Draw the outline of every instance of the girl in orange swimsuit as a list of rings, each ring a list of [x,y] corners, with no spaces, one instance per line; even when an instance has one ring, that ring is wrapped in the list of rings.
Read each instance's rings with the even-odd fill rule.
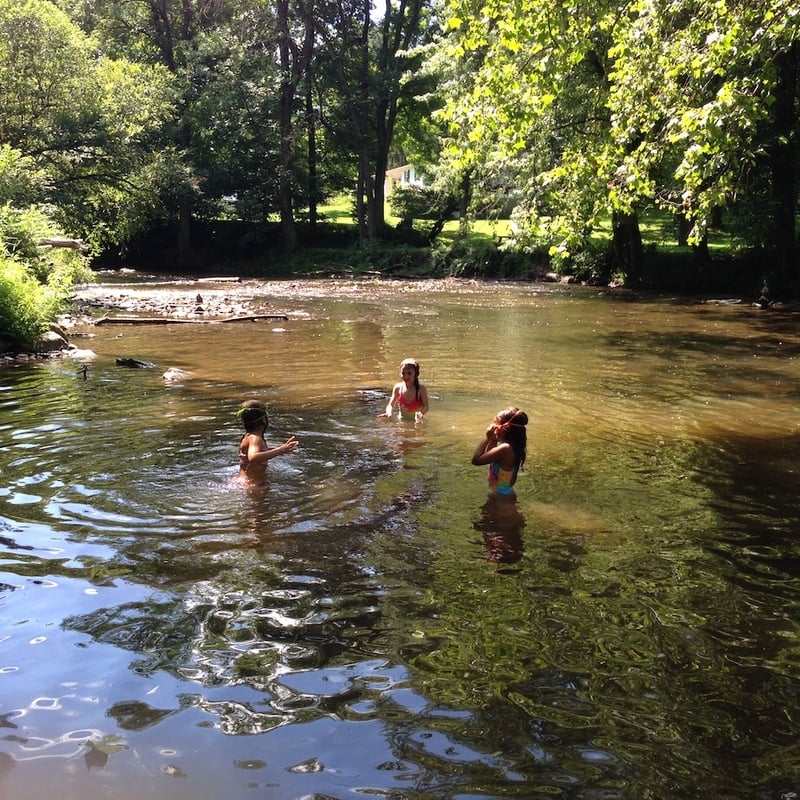
[[[282,444],[273,448],[268,447],[265,438],[265,432],[268,426],[267,410],[263,403],[255,400],[244,401],[237,413],[244,425],[246,431],[239,444],[239,469],[237,480],[243,484],[256,484],[265,482],[268,461],[277,456],[293,452],[299,444],[293,435]]]
[[[519,471],[523,466],[526,455],[526,426],[528,422],[527,414],[515,407],[509,407],[499,412],[474,451],[472,458],[472,465],[489,465],[488,479],[490,493],[497,495],[514,495],[514,486]]]
[[[393,387],[392,394],[384,412],[378,416],[383,417],[391,417],[396,406],[398,407],[400,419],[418,421],[422,419],[427,412],[429,407],[427,391],[425,385],[419,382],[420,367],[417,361],[409,358],[404,360],[399,367],[402,380]]]

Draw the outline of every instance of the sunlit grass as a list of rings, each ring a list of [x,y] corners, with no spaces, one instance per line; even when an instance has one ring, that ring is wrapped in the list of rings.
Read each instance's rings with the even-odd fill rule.
[[[511,223],[508,219],[501,220],[483,220],[471,221],[468,227],[467,239],[477,242],[498,242],[511,234]],[[319,214],[323,221],[345,225],[355,225],[352,200],[349,196],[341,195],[330,199],[327,203],[319,207]],[[445,225],[440,237],[443,242],[452,243],[461,236],[461,228],[458,220],[450,220]],[[394,227],[401,221],[399,217],[392,215],[387,202],[385,220],[390,227]]]
[[[693,248],[688,245],[679,245],[678,240],[677,221],[673,215],[666,211],[655,209],[650,209],[639,214],[639,226],[644,246],[654,247],[660,252],[667,255],[689,254]],[[716,229],[708,229],[708,248],[713,251],[727,251],[738,245],[739,241],[728,232]],[[610,240],[612,234],[611,217],[601,222],[594,230],[593,241],[601,242]]]
[[[693,248],[678,244],[675,218],[666,211],[651,209],[638,216],[644,247],[655,247],[658,251],[668,255],[687,254]],[[469,244],[498,244],[512,234],[512,222],[507,219],[470,221],[465,236],[458,220],[451,220],[446,223],[438,241],[450,246],[463,237]],[[322,220],[341,225],[355,225],[352,197],[343,195],[332,198],[318,209]],[[711,229],[708,233],[708,247],[714,251],[730,250],[739,243],[726,231]],[[591,238],[598,245],[610,240],[612,233],[610,216],[596,227]],[[388,226],[395,227],[401,219],[392,215],[387,204],[385,218]]]
[[[318,208],[319,215],[322,221],[340,224],[348,224],[355,225],[355,220],[353,214],[353,199],[345,195],[341,195],[329,199],[329,201]]]

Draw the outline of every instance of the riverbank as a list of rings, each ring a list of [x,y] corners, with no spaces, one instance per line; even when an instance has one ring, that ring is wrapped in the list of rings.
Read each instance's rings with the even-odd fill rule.
[[[98,271],[96,282],[74,286],[69,310],[58,319],[39,346],[29,351],[19,352],[9,349],[0,356],[0,363],[9,366],[46,358],[81,357],[87,352],[73,342],[91,336],[91,330],[99,324],[124,324],[209,323],[252,320],[261,317],[287,317],[293,313],[292,301],[317,297],[411,297],[415,293],[446,293],[467,294],[515,283],[530,286],[533,292],[542,282],[516,281],[486,281],[462,278],[391,279],[380,275],[307,277],[265,280],[248,276],[155,274],[127,269]]]
[[[624,287],[580,285],[552,273],[538,274],[535,279],[497,279],[454,277],[391,278],[380,273],[360,274],[345,273],[321,276],[294,276],[266,279],[244,275],[210,274],[182,275],[121,269],[98,271],[95,282],[74,286],[69,310],[53,324],[39,346],[24,353],[0,345],[0,364],[11,366],[39,359],[73,357],[85,352],[73,342],[91,335],[90,330],[98,324],[212,323],[226,321],[245,321],[263,316],[284,317],[292,315],[292,301],[311,297],[370,298],[403,297],[410,303],[416,293],[486,294],[511,285],[521,286],[532,293],[550,291],[555,287],[626,302],[666,297],[657,293],[635,292]],[[751,305],[758,308],[788,308],[745,296],[719,297],[675,294],[671,299],[682,304],[701,303],[716,305]]]

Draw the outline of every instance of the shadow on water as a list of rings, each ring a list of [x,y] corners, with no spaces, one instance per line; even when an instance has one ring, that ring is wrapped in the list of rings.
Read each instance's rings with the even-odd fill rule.
[[[728,579],[754,593],[764,595],[763,602],[792,614],[799,599],[797,581],[800,576],[800,551],[797,540],[797,516],[796,499],[800,490],[800,433],[781,436],[745,436],[734,433],[720,433],[713,439],[713,446],[698,445],[696,481],[710,489],[715,497],[713,507],[720,520],[723,533],[711,543],[713,553],[726,561],[731,569]]]
[[[518,563],[522,557],[524,548],[522,533],[525,526],[525,518],[518,508],[515,496],[503,497],[490,495],[482,507],[480,516],[474,524],[475,529],[482,534],[482,544],[485,550],[487,563],[497,564],[497,571],[508,573],[512,571],[508,566]]]

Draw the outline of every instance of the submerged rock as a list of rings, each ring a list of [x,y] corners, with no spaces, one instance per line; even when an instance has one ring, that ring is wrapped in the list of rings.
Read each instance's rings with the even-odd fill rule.
[[[192,377],[192,373],[179,368],[171,367],[164,372],[162,376],[165,382],[178,382],[186,379]]]
[[[116,357],[116,365],[132,368],[145,369],[153,368],[157,365],[151,362],[148,362],[133,358],[125,357]]]

